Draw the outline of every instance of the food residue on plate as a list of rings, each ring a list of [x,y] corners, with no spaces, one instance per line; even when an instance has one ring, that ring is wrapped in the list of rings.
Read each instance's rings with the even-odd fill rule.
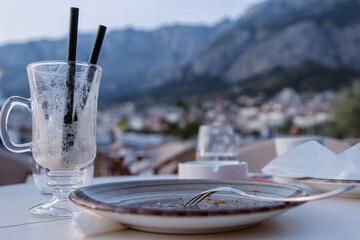
[[[225,204],[227,202],[223,199],[219,199],[219,201],[215,200],[214,202],[214,205],[223,204]]]

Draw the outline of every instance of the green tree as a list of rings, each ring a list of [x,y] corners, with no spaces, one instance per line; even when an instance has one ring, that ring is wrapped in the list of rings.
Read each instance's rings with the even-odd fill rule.
[[[181,108],[186,112],[188,111],[188,107],[185,101],[180,97],[178,99],[177,97],[176,106],[180,108]]]
[[[278,129],[279,133],[284,134],[289,134],[290,130],[290,129],[294,124],[293,125],[293,120],[292,118],[288,118]]]
[[[120,131],[124,132],[125,131],[128,129],[128,123],[127,119],[124,118],[120,120],[117,125]]]
[[[331,107],[330,111],[338,128],[341,133],[342,131],[345,137],[360,137],[360,80],[357,80],[352,83],[352,85],[341,90],[337,95]]]

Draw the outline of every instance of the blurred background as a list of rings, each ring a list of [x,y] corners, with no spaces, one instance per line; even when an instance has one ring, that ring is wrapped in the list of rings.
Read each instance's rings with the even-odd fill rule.
[[[323,135],[346,146],[354,144],[360,135],[360,9],[360,1],[352,0],[186,0],[80,1],[50,1],[0,0],[0,102],[13,95],[30,97],[25,67],[30,63],[43,60],[66,59],[69,7],[80,7],[77,60],[88,61],[98,24],[106,25],[108,29],[98,63],[103,68],[98,117],[98,153],[95,163],[95,176],[164,173],[173,173],[177,171],[177,163],[195,159],[196,136],[200,125],[218,121],[232,125],[235,130],[239,149],[250,144],[270,140],[277,136],[288,135]],[[11,137],[16,142],[31,141],[31,114],[17,108],[10,118]]]

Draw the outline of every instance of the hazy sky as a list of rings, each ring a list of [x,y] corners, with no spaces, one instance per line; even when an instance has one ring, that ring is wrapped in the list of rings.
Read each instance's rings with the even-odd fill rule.
[[[226,17],[231,18],[236,18],[242,15],[248,7],[264,0],[71,0],[0,0],[0,45],[10,42],[22,42],[31,39],[50,38],[56,38],[68,35],[67,34],[70,7],[79,7],[80,11],[79,16],[79,31],[82,32],[96,31],[98,25],[102,24],[107,26],[109,30],[122,28],[130,26],[137,28],[148,29],[152,29],[161,26],[175,23],[202,24],[212,24]]]

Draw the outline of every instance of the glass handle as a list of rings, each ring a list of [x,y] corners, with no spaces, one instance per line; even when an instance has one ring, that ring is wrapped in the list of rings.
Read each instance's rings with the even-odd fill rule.
[[[9,150],[16,153],[20,153],[32,151],[31,150],[32,142],[19,144],[12,142],[9,136],[7,128],[8,128],[8,119],[11,111],[13,107],[17,105],[20,106],[25,107],[29,110],[31,110],[31,103],[29,99],[24,98],[16,96],[14,96],[7,99],[7,100],[4,104],[1,109],[0,116],[0,124],[1,128],[0,135],[2,141],[5,147]]]

